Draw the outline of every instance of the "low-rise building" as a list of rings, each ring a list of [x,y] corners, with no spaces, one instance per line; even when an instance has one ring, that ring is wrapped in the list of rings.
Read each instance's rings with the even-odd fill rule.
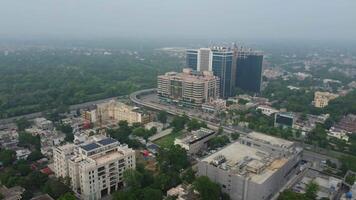
[[[212,138],[216,136],[215,131],[209,129],[203,128],[198,129],[200,130],[193,131],[186,134],[180,137],[175,139],[174,144],[177,145],[181,146],[182,148],[186,149],[188,154],[195,154],[199,152],[202,148],[206,148],[207,146],[207,142]]]
[[[139,108],[127,105],[121,102],[113,100],[111,100],[111,101],[97,105],[95,120],[96,123],[100,125],[108,124],[108,123],[112,122],[116,124],[120,121],[126,121],[130,124],[135,123],[140,123],[145,124],[149,122],[150,122],[151,118],[148,114],[142,112]]]
[[[262,113],[263,114],[269,116],[270,116],[280,111],[269,106],[263,105],[261,105],[257,107],[256,110],[260,110]]]
[[[19,186],[15,186],[10,188],[4,187],[6,186],[1,186],[0,189],[0,194],[3,196],[2,200],[21,200],[22,198],[22,194],[24,193],[25,189]]]
[[[206,112],[212,112],[210,113],[218,112],[222,111],[226,109],[226,101],[222,99],[216,99],[218,100],[214,100],[210,102],[202,104],[202,110]]]
[[[318,91],[314,93],[314,102],[313,102],[315,107],[320,108],[326,107],[328,105],[329,101],[334,99],[338,97],[338,95],[336,94],[331,93],[327,92],[322,92]]]
[[[20,159],[26,160],[27,158],[31,153],[31,151],[29,149],[23,148],[21,149],[16,150],[16,156],[17,160],[22,160]]]
[[[157,129],[157,133],[162,131],[164,127],[164,125],[162,123],[158,122],[150,122],[146,124],[145,127],[145,128],[149,130],[154,127]]]
[[[53,129],[53,125],[52,121],[48,120],[44,118],[38,118],[34,119],[34,122],[35,126],[41,129],[46,130],[51,130]]]
[[[331,137],[334,137],[339,139],[344,140],[347,142],[349,140],[349,136],[347,135],[350,133],[342,129],[334,128],[336,127],[332,127],[328,130],[327,134]]]
[[[277,127],[289,128],[293,128],[295,123],[295,115],[294,117],[293,113],[285,112],[281,112],[279,113],[275,113],[275,115],[274,126]]]
[[[207,176],[213,181],[219,184],[224,192],[228,194],[232,200],[258,200],[271,199],[294,175],[298,170],[299,161],[301,160],[302,149],[297,147],[295,143],[289,141],[255,132],[252,132],[247,135],[240,138],[240,140],[200,160],[197,165],[199,176]]]
[[[77,145],[69,144],[59,147],[54,148],[54,172],[57,177],[69,177],[71,181],[71,186],[74,192],[80,195],[81,199],[88,200],[93,200],[100,199],[104,196],[113,192],[123,187],[123,172],[127,169],[134,169],[136,165],[135,160],[135,151],[120,143],[114,139],[102,136],[94,136],[84,143],[78,144]]]

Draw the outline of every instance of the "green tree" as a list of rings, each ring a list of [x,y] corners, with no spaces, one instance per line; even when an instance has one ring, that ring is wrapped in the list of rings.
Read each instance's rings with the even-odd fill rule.
[[[195,173],[192,168],[188,168],[187,170],[182,173],[181,177],[182,181],[190,184],[195,180]]]
[[[151,188],[149,187],[147,187],[143,189],[142,192],[143,196],[142,194],[142,199],[147,200],[161,200],[163,195],[162,196],[162,192],[160,190]]]
[[[280,194],[278,198],[278,200],[306,200],[306,199],[303,194],[297,193],[291,190],[292,189],[289,189],[285,190],[281,193]]]
[[[50,179],[44,184],[43,191],[43,192],[47,193],[52,197],[56,199],[65,194],[69,192],[71,192],[70,188],[68,187],[63,183],[56,179]]]
[[[317,185],[315,182],[309,182],[311,183],[307,184],[306,189],[306,191],[304,195],[305,195],[306,199],[311,200],[316,200],[317,198],[317,193],[319,189],[318,183]]]
[[[44,155],[40,152],[42,151],[35,150],[34,152],[33,150],[27,158],[28,161],[36,161],[44,157]]]
[[[125,170],[123,175],[124,179],[124,182],[129,186],[127,187],[135,188],[139,188],[141,187],[141,183],[143,178],[143,175],[139,172],[133,169],[128,169],[126,170]]]
[[[0,151],[0,161],[2,162],[5,167],[11,165],[16,159],[16,152],[11,150],[3,149],[1,150]]]
[[[18,131],[23,131],[27,128],[29,128],[32,124],[31,122],[26,119],[26,118],[23,117],[17,120],[16,121],[16,125],[18,129]]]
[[[65,194],[60,196],[58,199],[59,200],[77,200],[76,196],[75,196],[71,193],[65,193]]]
[[[198,191],[201,198],[201,199],[208,200],[218,200],[220,196],[220,189],[219,185],[211,181],[208,177],[204,176],[199,176],[193,183],[193,188]]]
[[[169,148],[165,149],[161,149],[157,157],[157,162],[158,160],[160,170],[163,172],[178,172],[183,169],[184,169],[189,166],[188,156],[187,155],[185,149],[182,148],[178,145],[174,145]]]
[[[167,122],[167,116],[169,114],[165,111],[160,111],[157,116],[158,121],[159,121],[164,124]]]

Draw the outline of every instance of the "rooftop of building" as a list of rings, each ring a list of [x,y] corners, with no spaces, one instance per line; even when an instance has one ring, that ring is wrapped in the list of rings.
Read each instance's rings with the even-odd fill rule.
[[[252,132],[243,137],[246,137],[256,141],[258,141],[275,146],[281,147],[288,148],[294,145],[294,143],[290,141],[283,139],[271,136],[261,133],[256,132]]]
[[[108,146],[114,144],[118,145],[119,143],[118,141],[112,138],[108,137],[102,137],[96,136],[98,137],[93,137],[86,143],[85,143],[79,147],[88,152],[101,148],[105,146]]]
[[[178,138],[179,139],[184,143],[189,144],[193,143],[199,140],[209,136],[215,133],[214,131],[206,128],[201,128],[198,130],[189,132]]]
[[[273,156],[269,153],[252,147],[235,142],[215,153],[210,155],[202,160],[221,169],[237,175],[242,176],[250,177],[252,181],[258,183],[262,183],[287,162],[289,158],[279,158]]]
[[[165,78],[173,78],[186,81],[195,82],[201,82],[208,81],[212,80],[217,79],[211,72],[194,72],[193,70],[189,69],[186,68],[185,70],[184,68],[182,73],[174,72],[167,72],[166,74],[158,76],[158,77]]]

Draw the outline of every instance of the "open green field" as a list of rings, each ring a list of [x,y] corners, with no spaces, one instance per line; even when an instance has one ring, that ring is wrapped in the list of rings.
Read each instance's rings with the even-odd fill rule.
[[[180,136],[183,133],[181,132],[172,132],[172,133],[159,139],[154,141],[153,143],[157,144],[158,145],[163,148],[172,146],[173,144],[174,146],[174,141],[176,137]]]

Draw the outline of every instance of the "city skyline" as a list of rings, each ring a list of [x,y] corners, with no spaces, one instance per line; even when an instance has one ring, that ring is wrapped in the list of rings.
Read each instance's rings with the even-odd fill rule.
[[[101,2],[79,0],[74,2],[69,0],[55,1],[20,2],[5,0],[0,3],[1,23],[0,37],[27,38],[31,37],[52,38],[82,38],[151,37],[216,38],[259,38],[282,39],[332,39],[355,40],[356,28],[351,25],[356,17],[354,10],[356,1],[328,1],[316,0],[311,4],[306,0],[290,2],[276,0],[266,1],[255,0],[246,2],[230,0],[223,3],[209,0],[187,1],[172,1],[168,2],[160,0],[150,1],[116,1],[112,0]]]

